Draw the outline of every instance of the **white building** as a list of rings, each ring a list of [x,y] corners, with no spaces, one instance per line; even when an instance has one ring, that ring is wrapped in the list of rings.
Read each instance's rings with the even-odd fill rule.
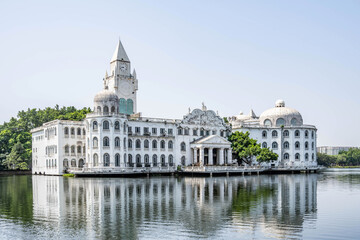
[[[276,107],[264,111],[258,118],[252,110],[246,115],[241,114],[237,116],[230,117],[230,122],[232,125],[232,131],[250,132],[250,137],[256,139],[260,143],[263,148],[269,147],[273,152],[277,153],[279,157],[277,161],[273,161],[270,166],[275,167],[312,167],[317,166],[316,155],[316,132],[317,130],[315,126],[303,124],[303,119],[300,113],[296,110],[285,106],[285,102],[282,100],[277,100],[275,106]]]

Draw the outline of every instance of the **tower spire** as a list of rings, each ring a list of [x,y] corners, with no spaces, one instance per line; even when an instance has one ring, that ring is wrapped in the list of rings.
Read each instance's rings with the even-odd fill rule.
[[[119,38],[119,41],[112,58],[110,62],[111,63],[118,60],[121,61],[123,61],[130,62],[130,61],[121,42]]]

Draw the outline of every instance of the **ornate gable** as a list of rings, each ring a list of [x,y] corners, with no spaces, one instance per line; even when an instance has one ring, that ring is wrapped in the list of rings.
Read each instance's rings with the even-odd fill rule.
[[[186,124],[196,124],[200,125],[217,126],[222,126],[226,127],[226,126],[223,119],[219,116],[217,116],[215,112],[211,110],[206,110],[204,111],[199,109],[195,109],[190,113],[186,115],[185,115],[182,122]]]

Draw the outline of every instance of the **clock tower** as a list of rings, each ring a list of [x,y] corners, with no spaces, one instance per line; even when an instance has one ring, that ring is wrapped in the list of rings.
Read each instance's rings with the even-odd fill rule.
[[[130,61],[120,40],[119,41],[112,58],[110,62],[110,75],[106,74],[104,80],[104,86],[116,93],[119,99],[119,112],[129,115],[137,112],[137,108],[136,106],[137,100],[136,96],[138,88],[138,82],[135,71],[134,69],[131,75],[131,65]]]

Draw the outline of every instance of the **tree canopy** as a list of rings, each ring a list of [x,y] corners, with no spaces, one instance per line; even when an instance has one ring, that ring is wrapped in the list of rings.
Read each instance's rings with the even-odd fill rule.
[[[248,132],[243,133],[243,132],[236,131],[230,135],[228,139],[231,143],[232,151],[237,155],[239,164],[245,163],[250,165],[255,158],[259,162],[269,162],[273,160],[277,160],[278,156],[277,154],[272,152],[269,148],[261,148],[260,144],[257,143],[257,140],[250,138],[250,133]]]
[[[327,167],[332,166],[360,166],[360,149],[356,148],[351,148],[347,151],[340,151],[338,155],[329,155],[321,153],[317,153],[317,160],[319,165],[322,165]]]
[[[19,111],[16,118],[12,117],[8,122],[4,122],[4,124],[0,125],[0,169],[18,169],[23,168],[26,164],[19,165],[17,164],[13,165],[8,164],[10,160],[18,159],[25,159],[28,166],[31,162],[31,153],[32,138],[30,130],[34,128],[39,127],[44,123],[57,119],[64,120],[69,120],[80,121],[84,119],[87,113],[91,112],[90,108],[76,109],[74,106],[61,108],[57,105],[53,108],[48,107],[44,109],[28,109],[25,111]],[[19,153],[21,146],[25,152]],[[16,150],[13,149],[16,144]],[[10,168],[12,166],[15,168]]]

